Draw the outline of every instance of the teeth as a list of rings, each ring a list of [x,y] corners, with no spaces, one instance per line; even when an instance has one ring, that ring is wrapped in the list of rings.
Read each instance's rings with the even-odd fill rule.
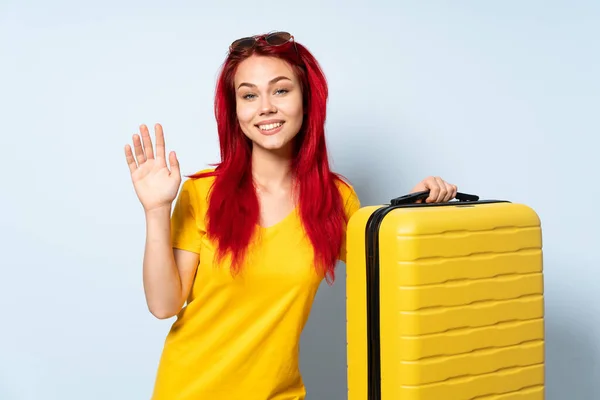
[[[260,125],[259,124],[259,128],[262,130],[271,130],[279,127],[282,126],[283,123],[272,123],[274,124]]]

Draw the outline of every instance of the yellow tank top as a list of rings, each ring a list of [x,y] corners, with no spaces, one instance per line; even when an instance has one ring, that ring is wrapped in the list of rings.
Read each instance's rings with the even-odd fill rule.
[[[233,277],[227,267],[213,265],[214,245],[206,236],[205,215],[208,204],[208,193],[214,178],[185,179],[173,210],[171,226],[173,247],[198,253],[200,259],[192,288],[185,307],[181,310],[167,335],[158,368],[152,400],[305,400],[306,393],[299,368],[299,345],[301,332],[308,318],[313,301],[323,277],[318,275],[313,265],[311,244],[305,235],[296,210],[274,226],[259,229],[259,237],[251,247],[241,274]],[[359,201],[354,190],[339,183],[348,217],[359,208]],[[340,259],[345,262],[345,248],[341,248]]]

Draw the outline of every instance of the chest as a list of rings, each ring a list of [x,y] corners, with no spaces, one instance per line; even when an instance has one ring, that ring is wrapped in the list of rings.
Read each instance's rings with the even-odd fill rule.
[[[264,228],[269,228],[278,224],[289,216],[293,212],[295,205],[292,197],[288,191],[283,191],[280,193],[266,193],[259,190],[257,194],[259,199],[260,209],[259,225]]]
[[[247,250],[241,271],[234,275],[230,271],[228,257],[220,263],[216,262],[215,255],[216,247],[214,243],[205,237],[202,241],[199,263],[192,291],[193,295],[198,295],[202,292],[230,292],[251,298],[260,297],[267,294],[276,296],[294,292],[310,292],[319,286],[324,277],[315,270],[313,259],[313,248],[302,226],[299,218],[295,210],[291,210],[278,221],[269,227],[257,227],[257,233],[251,244]]]

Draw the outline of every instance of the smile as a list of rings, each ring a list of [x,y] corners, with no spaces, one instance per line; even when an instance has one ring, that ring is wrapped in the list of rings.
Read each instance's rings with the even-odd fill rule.
[[[278,123],[274,123],[262,125],[258,125],[258,128],[261,130],[266,132],[274,130],[282,126],[283,124],[283,122],[276,122]]]

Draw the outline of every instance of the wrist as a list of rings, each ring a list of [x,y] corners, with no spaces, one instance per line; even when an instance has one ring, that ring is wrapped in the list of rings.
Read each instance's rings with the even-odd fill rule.
[[[145,215],[147,219],[154,219],[159,218],[161,219],[166,217],[170,218],[171,208],[171,204],[165,204],[165,205],[154,207],[150,209],[144,210],[145,211]]]

